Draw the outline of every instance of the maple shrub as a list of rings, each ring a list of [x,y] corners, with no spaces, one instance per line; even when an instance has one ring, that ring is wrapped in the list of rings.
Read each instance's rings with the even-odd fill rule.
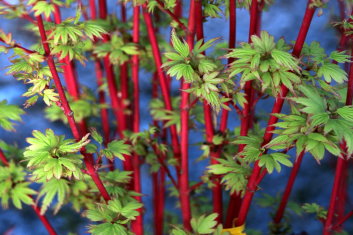
[[[218,235],[295,234],[292,225],[294,214],[313,213],[324,235],[349,233],[345,229],[353,213],[349,200],[349,165],[353,150],[353,66],[351,60],[353,21],[351,0],[335,0],[336,8],[322,0],[311,0],[294,11],[301,11],[302,20],[296,32],[296,41],[289,42],[285,35],[281,38],[276,38],[266,31],[261,30],[261,13],[278,4],[270,0],[140,0],[128,1],[86,0],[28,0],[10,1],[0,0],[0,15],[9,22],[14,19],[25,24],[25,28],[38,42],[28,48],[10,32],[0,31],[0,52],[11,61],[5,72],[27,89],[22,95],[26,99],[22,108],[5,100],[0,101],[0,126],[7,131],[14,131],[28,125],[32,132],[31,136],[23,136],[26,148],[22,149],[4,139],[0,143],[0,198],[2,208],[14,207],[19,210],[30,206],[50,235],[80,231],[60,231],[60,226],[50,221],[44,214],[60,215],[60,211],[67,207],[78,217],[84,218],[84,232],[97,235],[152,234],[170,234],[175,235],[208,234]],[[318,175],[330,166],[336,170],[327,185],[331,194],[324,206],[307,198],[306,203],[288,200],[304,157],[312,157],[319,163],[315,167]],[[337,50],[328,52],[316,41],[305,42],[314,18],[328,13],[335,15],[329,27],[335,28],[338,36]],[[271,185],[278,184],[278,196],[264,194],[255,201],[254,195],[267,189],[260,186],[267,174],[277,174],[284,170],[290,173]],[[56,124],[43,129],[21,121],[26,110],[41,109],[45,117]],[[218,20],[222,18],[229,38],[204,39],[204,25]],[[237,11],[249,12],[249,30],[248,41],[236,42]],[[255,225],[260,221],[247,221],[249,212],[259,210],[260,205],[271,209],[268,231]],[[64,136],[52,127],[60,127],[72,133]],[[194,148],[199,148],[200,157],[196,161]],[[267,104],[267,115],[263,114],[263,104]],[[310,225],[304,223],[300,229],[307,230]],[[228,120],[239,120],[238,127]],[[90,72],[82,74],[77,70]]]

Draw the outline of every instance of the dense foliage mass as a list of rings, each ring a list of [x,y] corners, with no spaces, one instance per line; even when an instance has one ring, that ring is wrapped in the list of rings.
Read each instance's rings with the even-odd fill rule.
[[[21,149],[4,141],[0,142],[0,195],[2,208],[31,206],[50,234],[63,234],[44,215],[53,211],[55,215],[63,206],[72,208],[77,214],[90,220],[85,232],[98,235],[148,234],[153,232],[158,235],[165,234],[181,235],[200,234],[222,235],[262,234],[257,228],[246,227],[245,223],[256,191],[261,190],[260,183],[267,174],[276,174],[289,167],[291,172],[284,193],[277,198],[266,194],[258,200],[257,205],[273,208],[272,219],[265,234],[291,234],[291,213],[314,213],[323,226],[323,234],[348,234],[342,227],[353,214],[348,207],[348,166],[353,152],[353,67],[351,60],[353,21],[351,0],[337,0],[341,14],[332,20],[340,39],[337,50],[328,52],[317,42],[305,43],[313,17],[328,13],[326,0],[310,0],[302,9],[304,16],[295,41],[289,42],[285,35],[278,39],[261,29],[261,13],[276,3],[270,0],[194,0],[186,1],[178,0],[118,1],[119,14],[108,14],[107,0],[76,1],[72,0],[21,0],[10,3],[0,0],[0,14],[5,18],[26,21],[26,28],[39,42],[26,49],[10,33],[0,30],[0,52],[8,57],[11,63],[6,72],[26,86],[24,109],[3,100],[0,104],[0,126],[7,131],[14,131],[24,125],[21,121],[26,109],[42,107],[47,120],[60,123],[71,131],[72,137],[57,134],[51,128],[39,132],[34,125],[32,135],[26,139],[26,148]],[[311,156],[319,163],[326,157],[335,159],[337,163],[329,206],[308,202],[302,205],[288,200],[304,156]],[[204,136],[196,142],[203,152],[198,161],[210,161],[199,182],[190,182],[189,174],[193,173],[189,152],[198,133]],[[215,38],[205,41],[203,23],[224,16],[229,20],[229,39]],[[149,110],[152,120],[147,128],[141,130],[141,117],[140,94],[145,88],[139,86],[139,79],[148,79],[152,86]],[[247,9],[250,14],[249,41],[236,43],[236,8]],[[94,66],[96,81],[90,80],[91,89],[82,85],[77,69],[80,64]],[[141,188],[141,168],[144,164],[149,166],[152,183],[152,200]],[[270,98],[274,100],[272,109],[265,117],[258,110],[258,103]],[[240,125],[233,130],[229,129],[228,118],[232,114],[240,120]],[[146,213],[154,215],[154,226],[143,224],[143,217]],[[171,212],[164,209],[167,201],[174,203],[179,209]],[[146,210],[146,203],[153,204],[153,213]],[[286,112],[282,111],[285,102],[289,108]]]

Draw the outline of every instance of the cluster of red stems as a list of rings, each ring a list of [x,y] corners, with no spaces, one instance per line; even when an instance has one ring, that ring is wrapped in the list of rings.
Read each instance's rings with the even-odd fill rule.
[[[191,230],[190,219],[191,221],[190,192],[203,183],[190,187],[189,182],[189,158],[188,154],[189,140],[189,110],[191,105],[188,92],[183,91],[190,88],[190,84],[181,81],[181,129],[179,134],[174,124],[159,135],[170,134],[174,156],[178,162],[176,180],[172,177],[168,168],[164,163],[157,173],[153,173],[154,226],[155,234],[159,235],[163,234],[163,225],[165,196],[165,177],[169,176],[179,191],[181,212],[183,225],[186,230]],[[109,94],[105,94],[103,90],[99,91],[99,103],[104,104],[109,100],[118,125],[118,134],[120,138],[124,138],[124,130],[130,130],[136,132],[140,132],[140,120],[139,55],[133,55],[131,59],[120,66],[120,82],[118,91],[113,67],[107,54],[103,60],[96,58],[94,62],[98,87],[104,83],[103,78],[107,79]],[[231,195],[227,207],[223,205],[221,177],[214,177],[214,186],[212,190],[213,211],[218,214],[217,222],[223,224],[225,228],[244,225],[257,187],[268,172],[255,163],[244,196],[235,193]],[[172,110],[170,79],[162,69],[162,61],[155,28],[153,16],[148,12],[147,5],[133,6],[133,17],[132,42],[138,44],[140,24],[145,24],[152,50],[156,72],[154,77],[152,97],[162,96],[166,110]],[[328,210],[327,219],[322,221],[324,225],[323,235],[328,235],[340,230],[343,224],[353,213],[345,214],[345,206],[347,198],[348,155],[343,158],[337,158],[337,163],[330,203]],[[191,51],[195,41],[204,38],[202,5],[201,0],[192,0],[186,1],[178,0],[173,12],[163,7],[163,1],[157,0],[163,12],[171,17],[186,34],[186,41]],[[85,121],[75,122],[68,100],[47,41],[47,33],[44,28],[42,15],[34,17],[25,13],[21,17],[36,24],[38,27],[47,62],[60,99],[59,104],[64,112],[73,135],[76,140],[80,140],[89,132]],[[246,136],[252,125],[255,107],[257,101],[256,94],[251,81],[247,81],[244,90],[247,102],[240,115],[241,123],[240,136]],[[211,143],[216,132],[224,133],[226,131],[229,111],[224,109],[221,112],[220,123],[219,127],[214,126],[211,107],[205,100],[203,104],[205,123],[206,142]],[[308,0],[303,18],[292,53],[293,56],[299,58],[317,8],[309,6],[312,0]],[[295,162],[279,206],[273,219],[273,223],[280,224],[304,155],[303,151]],[[77,75],[74,64],[67,56],[61,62],[68,93],[77,101],[80,97],[80,90]],[[97,172],[93,156],[85,152],[84,148],[80,150],[84,157],[87,174],[91,176],[101,195],[107,203],[111,199]],[[261,27],[261,18],[264,1],[252,0],[250,9],[249,43],[252,35],[259,35]],[[139,156],[134,154],[123,162],[124,170],[133,171],[131,189],[141,194],[140,161]],[[84,18],[89,19],[107,19],[107,0],[89,0],[89,12],[84,12]],[[236,48],[236,0],[229,0],[229,49]],[[100,113],[105,145],[109,143],[112,129],[108,118],[108,109],[102,108]],[[271,113],[281,113],[288,90],[283,84],[275,100]],[[263,146],[270,142],[273,136],[274,125],[278,120],[277,116],[270,115],[263,139]],[[143,214],[140,209],[140,214],[132,224],[131,229],[135,234],[140,235],[144,233],[143,224]],[[349,68],[348,94],[346,104],[352,106],[353,86],[353,63]],[[57,234],[45,216],[40,214],[40,209],[36,205],[32,207],[51,235]],[[210,158],[212,164],[216,164],[221,154],[222,148],[211,148]],[[60,6],[55,6],[53,18],[45,18],[46,21],[53,21],[57,24],[61,23]],[[337,49],[342,50],[348,47],[348,43],[352,42],[343,32]],[[186,25],[181,21],[183,4],[188,4],[188,24]],[[339,0],[341,19],[347,19],[344,2]],[[125,3],[121,3],[121,21],[126,22],[127,15]],[[8,165],[5,155],[0,149],[0,159],[4,164]],[[15,43],[14,47],[22,48],[27,53],[34,52]],[[110,34],[105,34],[102,39],[105,43],[110,40]],[[132,108],[132,115],[121,111],[127,108]],[[121,100],[133,100],[132,104],[127,104]],[[130,82],[134,91],[129,93]],[[239,152],[243,150],[244,145],[239,145]],[[140,22],[140,14],[142,14],[144,21]],[[341,143],[341,148],[345,149],[345,144]],[[141,201],[141,196],[136,196],[137,200]],[[131,69],[131,78],[129,78],[129,69]],[[2,4],[11,5],[1,0]],[[158,121],[154,121],[154,125],[158,125]],[[228,65],[233,61],[229,58]]]

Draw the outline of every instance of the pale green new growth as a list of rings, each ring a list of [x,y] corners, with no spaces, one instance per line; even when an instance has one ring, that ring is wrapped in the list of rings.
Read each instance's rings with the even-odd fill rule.
[[[1,109],[0,116],[0,126],[4,129],[8,131],[15,131],[14,125],[15,125],[14,121],[21,121],[21,115],[25,113],[24,112],[22,109],[15,105],[9,105],[6,100],[4,100],[0,102],[0,111]]]

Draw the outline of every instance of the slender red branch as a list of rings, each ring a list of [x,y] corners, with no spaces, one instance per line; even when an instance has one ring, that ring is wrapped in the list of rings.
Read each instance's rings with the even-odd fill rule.
[[[43,224],[50,235],[57,235],[56,231],[54,229],[45,215],[42,215],[40,212],[41,209],[35,205],[33,205],[31,206],[36,214],[39,218],[42,223]]]
[[[140,130],[140,108],[139,101],[140,103],[139,74],[139,55],[133,55],[132,60],[132,71],[133,93],[134,97],[133,104],[133,131],[137,134]],[[135,153],[132,160],[133,164],[133,169],[134,191],[140,193],[141,193],[141,184],[140,169],[140,165],[139,156]],[[140,6],[135,6],[133,10],[133,42],[137,44],[139,41],[139,36],[140,32],[139,28],[140,24],[139,20],[140,12]],[[140,210],[140,213],[136,220],[132,222],[132,230],[135,234],[139,235],[143,235],[143,223],[142,210]],[[141,203],[141,197],[137,195],[136,199]],[[123,19],[127,16],[123,15]]]
[[[285,190],[282,196],[282,198],[278,208],[276,212],[276,214],[273,220],[273,223],[277,224],[280,223],[280,222],[283,217],[289,198],[290,195],[294,185],[295,180],[299,171],[305,152],[306,151],[302,151],[299,155],[294,164],[289,177]]]
[[[89,6],[90,6],[89,8],[91,16],[91,19],[95,20],[97,18],[97,14],[96,12],[97,10],[96,5],[96,1],[94,0],[89,0]]]
[[[229,49],[231,49],[235,48],[236,40],[236,1],[234,0],[230,0],[229,3],[229,46],[228,44]],[[239,209],[241,200],[239,200],[239,196],[237,193],[233,193],[230,198],[226,217],[225,226],[226,227],[231,227],[234,218],[237,217],[237,212]],[[223,134],[224,133],[227,127],[227,123],[229,114],[229,110],[223,109],[222,112],[220,124],[220,130]],[[228,65],[230,65],[234,60],[233,58],[229,58],[228,61]],[[229,101],[228,103],[225,105],[229,105]],[[238,109],[237,112],[239,113]]]
[[[29,14],[25,13],[23,13],[23,14],[19,16],[19,17],[24,19],[34,24],[36,24],[36,22]],[[16,6],[10,4],[6,1],[4,0],[0,0],[0,4],[1,3],[10,8],[14,8],[15,10]]]
[[[11,48],[17,48],[21,49],[28,54],[37,53],[37,52],[26,48],[16,43],[11,45],[9,45],[1,38],[0,37],[0,42],[2,42],[6,44]]]
[[[239,225],[244,225],[250,206],[253,197],[257,187],[257,179],[261,170],[257,162],[250,177],[248,181],[247,189],[241,206],[238,219],[236,222]],[[314,14],[316,9],[315,7],[308,7],[311,1],[309,0],[307,5],[306,10],[302,24],[293,50],[292,55],[296,57],[299,57],[308,31]],[[273,135],[274,125],[279,119],[273,115],[270,116],[263,139],[263,145],[265,145],[271,140]],[[288,90],[286,87],[282,85],[281,91],[277,97],[271,113],[280,113],[282,109],[284,101],[284,97],[288,94]]]
[[[165,172],[166,172],[174,186],[174,187],[178,189],[177,183],[174,179],[168,168],[164,163],[165,159],[164,155],[160,156],[160,154],[157,150],[157,146],[152,146],[153,149],[156,155],[158,160],[162,167],[160,168],[158,173],[154,173],[152,176],[153,180],[154,196],[153,198],[154,202],[154,206],[155,218],[154,225],[155,231],[154,229],[156,235],[163,235],[164,215],[165,193]],[[153,99],[158,98],[158,74],[155,72],[153,76],[152,83],[152,95]],[[166,143],[167,130],[163,128],[161,138],[164,144]],[[158,128],[158,121],[154,120],[152,124]],[[153,137],[157,138],[160,136],[156,132]]]
[[[218,213],[217,222],[222,224],[222,219],[223,215],[222,210],[222,186],[219,179],[214,179],[214,185],[212,189],[213,205],[213,212]],[[209,143],[213,143],[212,142],[214,135],[214,128],[212,114],[212,109],[210,105],[205,100],[203,103],[204,117],[205,123],[206,141]],[[196,26],[196,34],[197,40],[204,39],[203,26],[203,19],[202,6],[201,1],[196,1],[195,4]],[[211,144],[211,148],[210,159],[211,164],[216,164],[218,163],[217,159],[220,157],[220,152],[216,150]]]
[[[350,157],[345,154],[346,150],[346,145],[344,141],[341,145],[342,155],[342,159],[341,157],[337,159],[337,163],[336,168],[334,182],[328,211],[327,216],[324,227],[323,235],[330,235],[332,232],[332,227],[336,210],[336,207],[338,203],[338,200],[341,200],[340,196],[340,188],[345,181],[344,176],[345,178],[345,170],[347,167],[347,162]],[[348,82],[347,86],[347,90],[346,105],[352,105],[353,95],[353,65],[351,62],[350,66]],[[344,189],[342,193],[345,193]],[[352,52],[353,54],[353,49]]]
[[[157,157],[157,159],[163,170],[167,175],[175,188],[178,189],[178,185],[176,180],[175,180],[168,167],[164,160],[165,158],[165,154],[164,154],[159,151],[158,150],[157,146],[153,145],[155,146],[152,146],[155,153]]]
[[[83,136],[80,133],[74,119],[73,113],[70,107],[68,102],[56,68],[54,60],[50,52],[49,44],[48,44],[43,22],[41,15],[36,17],[43,47],[47,58],[47,62],[55,84],[56,89],[59,95],[60,100],[64,113],[68,120],[69,125],[73,135],[76,140],[81,140]],[[99,176],[94,167],[93,158],[92,156],[87,155],[83,149],[81,152],[84,156],[84,161],[86,165],[87,171],[96,185],[101,194],[106,201],[108,201],[111,199]]]
[[[104,141],[104,145],[106,146],[110,141],[110,131],[109,116],[108,109],[104,107],[106,105],[105,92],[104,90],[100,89],[99,88],[98,94],[99,104],[103,106],[100,109],[101,122],[103,131]],[[101,61],[97,58],[95,58],[95,63],[94,61],[97,82],[97,86],[100,88],[104,84],[103,77],[103,67]],[[91,19],[95,20],[97,16],[96,11],[96,4],[95,0],[90,0],[89,2],[89,6],[91,17]],[[109,161],[109,166],[110,170],[114,170],[114,162],[110,160]]]
[[[101,117],[101,121],[104,137],[104,143],[105,145],[109,143],[110,141],[110,131],[109,118],[108,109],[104,107],[101,107],[100,112]],[[97,58],[95,61],[95,67],[97,82],[97,86],[100,87],[104,84],[103,78],[103,68],[101,63]],[[105,94],[104,90],[100,89],[98,92],[98,96],[99,102],[102,106],[106,106]]]
[[[3,151],[2,150],[1,148],[0,151],[0,161],[6,166],[10,165],[9,164],[9,163]]]
[[[120,137],[122,138],[124,137],[123,132],[126,128],[126,121],[124,117],[123,111],[121,106],[121,102],[118,98],[118,91],[115,78],[114,70],[109,58],[109,55],[106,55],[103,60],[106,73],[106,75],[111,102],[112,107],[114,115],[115,115],[118,126],[118,132]],[[98,1],[99,7],[99,16],[102,20],[107,18],[107,8],[106,1],[104,0],[100,0]],[[124,163],[124,169],[128,170],[132,170],[132,164],[128,157],[127,159]],[[106,35],[103,35],[103,42],[108,42],[110,38],[108,34],[104,34]],[[90,10],[93,11],[93,9]]]
[[[235,48],[236,40],[236,4],[235,0],[229,0],[229,40],[228,45],[229,49],[231,49]],[[229,111],[225,109],[222,109],[222,112],[220,124],[220,130],[222,133],[226,131],[229,113]],[[228,61],[228,65],[232,63],[234,60],[233,58],[229,58]],[[226,103],[227,106],[230,103]]]
[[[336,230],[340,228],[349,218],[353,216],[353,210],[351,211],[347,214],[339,221],[337,223],[334,227],[333,225],[333,230]]]
[[[180,133],[181,151],[181,174],[179,180],[179,190],[181,206],[183,224],[185,229],[191,231],[191,226],[190,222],[191,218],[191,213],[189,193],[189,160],[188,156],[189,138],[189,111],[190,99],[189,101],[190,94],[184,90],[190,89],[190,84],[185,82],[183,78],[181,81],[181,112],[181,129]],[[195,6],[198,0],[191,0],[190,4],[188,28],[190,32],[187,37],[187,42],[189,46],[190,50],[192,50],[194,43],[194,35],[196,26],[195,17],[196,13],[195,10]]]
[[[147,6],[143,4],[143,14],[148,33],[149,40],[152,48],[152,51],[156,68],[158,74],[159,82],[161,89],[162,96],[164,100],[165,108],[171,111],[173,110],[171,100],[169,89],[169,83],[168,79],[165,75],[161,67],[162,65],[162,61],[160,52],[155,31],[151,17],[147,10]],[[180,148],[178,136],[176,126],[172,125],[170,128],[171,135],[172,145],[174,156],[180,164]],[[179,170],[178,173],[179,175]]]
[[[129,61],[128,62],[124,62],[120,67],[120,80],[121,100],[121,106],[123,111],[124,119],[126,125],[123,130],[125,130],[125,128],[130,129],[131,129],[132,125],[132,119],[129,114],[125,113],[124,111],[130,108],[129,101],[129,89],[128,68],[128,64],[132,62]],[[126,21],[126,8],[124,3],[120,3],[121,16],[121,20],[124,24]]]
[[[72,96],[74,100],[79,100],[80,97],[79,86],[77,78],[77,74],[75,70],[74,62],[70,60],[69,56],[67,56],[59,62],[62,63],[62,67],[64,71],[64,76],[67,86],[68,91],[70,95],[71,96]],[[60,9],[58,5],[54,4],[54,20],[56,24],[61,24],[62,20],[61,19],[61,14]],[[79,129],[82,133],[82,135],[88,133],[86,122],[83,119],[79,124]]]
[[[159,5],[161,10],[170,16],[178,25],[181,29],[187,33],[189,31],[187,27],[186,28],[185,24],[180,21],[179,17],[168,9],[165,8],[163,3],[161,2],[163,1],[157,0],[156,1]]]
[[[255,105],[254,99],[255,91],[252,85],[252,81],[248,81],[245,85],[244,90],[246,97],[247,102],[245,103],[244,108],[240,117],[241,119],[240,136],[247,136],[250,128],[252,124],[253,114],[252,116],[253,109]],[[248,40],[251,44],[251,36],[259,34],[259,25],[260,21],[259,10],[259,5],[257,0],[252,0],[251,4],[250,13],[250,22]],[[238,215],[240,207],[241,201],[242,200],[239,194],[235,192],[231,195],[227,214],[226,225],[228,227],[232,226],[233,221]],[[240,145],[238,151],[241,152],[246,145]]]

